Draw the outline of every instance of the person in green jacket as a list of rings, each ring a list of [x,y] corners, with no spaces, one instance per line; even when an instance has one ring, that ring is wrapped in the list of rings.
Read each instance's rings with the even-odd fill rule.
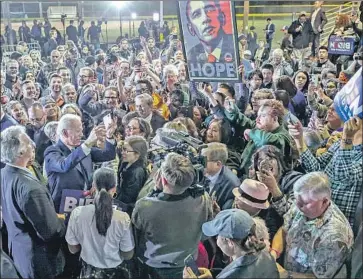
[[[256,120],[252,120],[239,111],[237,107],[233,102],[229,102],[225,109],[224,113],[226,117],[231,123],[232,125],[237,126],[242,130],[244,137],[248,143],[243,151],[242,156],[241,170],[244,177],[248,174],[248,168],[250,167],[252,155],[257,149],[267,144],[276,146],[284,153],[285,161],[288,165],[292,165],[291,149],[292,139],[288,132],[283,126],[284,109],[281,103],[276,100],[263,100],[259,109]]]
[[[281,150],[287,166],[292,168],[293,164],[293,156],[294,142],[283,124],[284,110],[282,103],[274,99],[260,100],[260,106],[256,120],[252,120],[243,114],[238,108],[234,99],[227,96],[224,101],[223,106],[216,101],[212,94],[212,89],[205,86],[200,90],[209,100],[212,112],[219,119],[226,118],[230,123],[239,133],[243,134],[247,142],[241,156],[241,162],[240,171],[238,176],[244,178],[248,177],[248,170],[252,162],[251,163],[252,154],[259,148],[265,145],[271,145],[275,146]]]
[[[270,100],[263,100],[259,109],[256,120],[252,120],[239,111],[233,100],[230,100],[225,107],[223,112],[225,116],[231,123],[234,127],[239,127],[245,138],[248,143],[247,143],[242,154],[241,171],[243,177],[247,176],[249,167],[251,163],[252,154],[259,148],[265,145],[272,145],[278,147],[284,154],[285,161],[290,167],[292,164],[292,153],[291,146],[293,142],[291,137],[288,132],[284,127],[283,123],[284,111],[282,104],[276,100],[268,99]]]

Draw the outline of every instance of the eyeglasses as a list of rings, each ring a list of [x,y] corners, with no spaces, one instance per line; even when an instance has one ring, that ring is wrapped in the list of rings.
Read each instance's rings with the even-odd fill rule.
[[[128,150],[126,149],[128,148],[122,147],[122,152],[129,153],[138,153],[136,151]]]
[[[104,96],[104,99],[117,99],[117,96]]]
[[[133,127],[131,126],[127,126],[126,129],[132,131],[139,130],[140,128]]]

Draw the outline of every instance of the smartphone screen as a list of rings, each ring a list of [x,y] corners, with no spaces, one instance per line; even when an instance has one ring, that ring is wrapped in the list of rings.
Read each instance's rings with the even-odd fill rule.
[[[184,263],[186,267],[190,267],[195,275],[198,276],[200,275],[197,264],[196,263],[192,255],[189,255],[185,258]]]
[[[106,130],[107,130],[107,129],[112,123],[112,118],[111,114],[107,114],[107,115],[103,117],[103,122],[105,126]]]
[[[312,80],[315,86],[318,86],[319,82],[319,76],[317,75],[313,75]]]
[[[272,173],[273,169],[272,165],[269,160],[265,159],[261,161],[259,165],[259,170],[262,171],[271,171]]]

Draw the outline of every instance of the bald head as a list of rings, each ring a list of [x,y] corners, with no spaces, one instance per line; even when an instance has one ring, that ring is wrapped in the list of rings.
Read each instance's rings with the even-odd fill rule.
[[[52,64],[56,64],[60,62],[61,56],[60,52],[57,50],[53,50],[51,53],[51,62]]]

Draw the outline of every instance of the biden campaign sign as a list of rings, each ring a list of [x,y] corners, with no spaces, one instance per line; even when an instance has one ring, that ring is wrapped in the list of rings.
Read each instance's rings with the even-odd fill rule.
[[[342,120],[345,122],[353,116],[357,116],[363,120],[362,101],[362,68],[360,68],[344,87],[338,92],[334,100],[334,106],[336,111]]]
[[[332,54],[347,55],[352,55],[354,51],[354,37],[341,37],[333,35],[329,37],[328,49],[328,53]]]

